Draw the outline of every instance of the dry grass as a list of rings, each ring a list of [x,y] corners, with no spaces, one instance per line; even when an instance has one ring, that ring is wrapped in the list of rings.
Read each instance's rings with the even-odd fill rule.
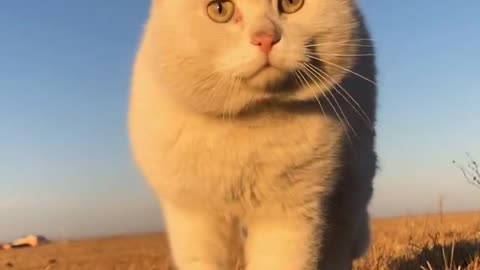
[[[480,270],[480,213],[470,214],[438,215],[377,220],[373,222],[374,241],[368,256],[356,262],[354,270],[374,270],[378,269],[407,270],[433,269],[450,270]]]
[[[385,269],[400,270],[434,270],[480,270],[480,214],[457,214],[443,216],[443,215],[374,220],[373,224],[374,240],[372,247],[368,255],[355,263],[355,270],[381,270]],[[68,270],[101,270],[105,269],[112,270],[167,270],[172,268],[164,235],[146,235],[82,241],[49,245],[36,249],[29,249],[0,252],[0,269],[45,270],[63,269]]]
[[[48,245],[34,249],[24,249],[0,252],[0,269],[43,270],[157,270],[165,270],[170,269],[170,261],[165,237],[162,233],[158,235],[150,235],[119,237],[92,240],[74,241],[67,243],[60,243]]]

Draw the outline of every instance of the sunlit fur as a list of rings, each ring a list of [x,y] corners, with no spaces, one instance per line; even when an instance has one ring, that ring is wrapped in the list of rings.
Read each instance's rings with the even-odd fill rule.
[[[374,50],[360,13],[354,0],[306,0],[302,9],[292,14],[280,14],[277,0],[234,0],[236,12],[229,23],[215,23],[206,14],[207,0],[154,0],[134,69],[129,119],[130,135],[134,157],[141,170],[157,195],[162,206],[174,259],[180,270],[217,270],[234,269],[238,257],[244,257],[247,270],[300,270],[323,269],[340,270],[351,269],[352,260],[362,255],[370,244],[367,208],[372,192],[372,180],[375,174],[374,130],[376,98]],[[265,69],[266,55],[250,42],[251,35],[259,31],[273,31],[281,34],[281,41],[274,46],[269,57],[271,65]],[[242,256],[237,251],[240,226],[246,227],[247,236],[242,246]]]

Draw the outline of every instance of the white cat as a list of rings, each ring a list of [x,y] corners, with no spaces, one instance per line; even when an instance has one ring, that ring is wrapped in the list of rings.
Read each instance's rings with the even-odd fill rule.
[[[129,123],[132,148],[136,161],[157,195],[162,207],[175,263],[180,270],[229,270],[235,268],[239,255],[238,244],[247,270],[338,270],[351,269],[353,260],[365,252],[369,244],[369,222],[367,207],[372,194],[372,182],[376,169],[376,155],[374,150],[376,98],[374,49],[355,0],[154,0],[134,69]],[[241,225],[249,232],[244,242],[239,242]]]

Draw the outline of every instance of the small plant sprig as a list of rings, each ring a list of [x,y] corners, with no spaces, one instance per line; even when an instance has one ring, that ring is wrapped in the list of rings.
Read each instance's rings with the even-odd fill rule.
[[[454,160],[452,161],[460,170],[465,178],[468,182],[469,183],[480,189],[480,170],[479,165],[472,157],[469,153],[466,153],[468,160],[466,167],[462,165],[460,165]]]

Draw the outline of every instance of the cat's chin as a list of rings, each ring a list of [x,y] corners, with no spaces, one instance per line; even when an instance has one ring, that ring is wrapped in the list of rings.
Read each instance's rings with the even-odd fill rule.
[[[261,89],[266,89],[270,86],[279,82],[282,81],[285,76],[286,72],[278,68],[271,65],[268,65],[263,67],[256,72],[250,76],[244,79],[245,83],[249,86],[258,89],[263,90]]]

